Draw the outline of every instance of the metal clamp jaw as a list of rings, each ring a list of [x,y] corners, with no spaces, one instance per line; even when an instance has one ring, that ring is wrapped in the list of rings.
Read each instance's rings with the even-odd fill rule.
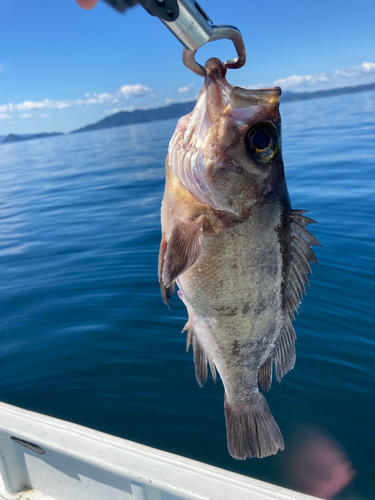
[[[222,63],[226,68],[235,69],[242,67],[246,61],[246,53],[244,43],[240,31],[235,27],[227,25],[212,25],[212,33],[208,41],[210,42],[221,39],[228,39],[232,41],[237,52],[237,57]],[[188,50],[185,48],[183,52],[183,61],[186,67],[187,67],[192,71],[197,74],[204,77],[206,72],[205,68],[195,61],[195,55],[198,50]]]
[[[140,2],[147,12],[159,18],[164,24],[184,46],[183,61],[186,66],[195,73],[202,76],[205,76],[205,69],[195,61],[195,57],[196,51],[206,43],[221,39],[228,39],[232,41],[237,52],[237,58],[224,62],[223,65],[232,69],[242,67],[246,61],[246,53],[244,43],[240,32],[236,27],[225,25],[213,25],[211,20],[196,0],[105,0],[119,11],[122,12],[128,7]]]
[[[179,14],[176,20],[161,20],[165,25],[185,47],[183,53],[183,62],[193,72],[201,76],[205,76],[205,71],[204,67],[197,63],[195,59],[196,51],[206,43],[221,39],[228,39],[233,41],[238,56],[234,59],[224,62],[223,65],[232,69],[242,67],[246,61],[246,53],[244,44],[241,33],[237,28],[227,25],[213,25],[211,20],[205,12],[195,0],[175,0],[179,8]]]

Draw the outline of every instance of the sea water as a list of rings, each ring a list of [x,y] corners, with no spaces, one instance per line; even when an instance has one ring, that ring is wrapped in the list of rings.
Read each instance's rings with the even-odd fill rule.
[[[305,429],[325,435],[344,451],[356,472],[355,480],[337,498],[374,499],[374,446],[375,428],[374,393],[375,337],[374,333],[375,181],[375,91],[285,104],[281,108],[283,123],[283,153],[292,208],[310,210],[309,215],[320,223],[309,227],[323,245],[315,251],[321,266],[312,265],[314,276],[295,323],[297,364],[280,385],[274,380],[266,399],[284,435],[286,450],[273,457],[237,462],[227,452],[221,380],[215,385],[210,378],[201,390],[195,380],[192,352],[185,354],[185,336],[180,333],[188,314],[177,296],[172,299],[170,311],[161,300],[157,275],[157,264],[160,235],[160,208],[164,185],[164,160],[177,120],[101,130],[0,146],[0,401],[70,421],[280,485],[298,487],[291,481],[296,443]]]

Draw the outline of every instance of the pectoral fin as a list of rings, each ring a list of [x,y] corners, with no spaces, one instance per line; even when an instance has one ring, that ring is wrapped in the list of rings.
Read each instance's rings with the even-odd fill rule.
[[[167,243],[163,235],[159,255],[159,278],[163,300],[169,307],[169,302],[175,288],[175,282],[178,276],[184,272],[195,263],[201,253],[203,241],[203,218],[202,216],[197,219],[187,223],[180,220],[175,221],[174,227]]]

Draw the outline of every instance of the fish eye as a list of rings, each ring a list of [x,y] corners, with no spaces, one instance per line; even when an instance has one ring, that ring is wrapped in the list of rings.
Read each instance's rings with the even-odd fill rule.
[[[253,126],[248,133],[246,141],[248,149],[256,161],[263,164],[268,162],[273,159],[278,151],[280,139],[277,131],[274,126],[269,123],[260,122]]]

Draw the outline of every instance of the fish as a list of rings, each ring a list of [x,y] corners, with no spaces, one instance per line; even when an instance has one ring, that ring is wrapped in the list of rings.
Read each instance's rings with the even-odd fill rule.
[[[292,322],[300,305],[311,270],[310,263],[319,263],[310,247],[321,243],[305,228],[315,221],[304,215],[305,210],[292,210],[285,177],[281,146],[280,87],[256,90],[234,87],[226,81],[226,67],[215,57],[205,63],[205,80],[193,111],[180,119],[170,142],[166,162],[166,181],[161,211],[162,233],[159,255],[159,278],[163,300],[168,306],[177,284],[178,295],[186,306],[188,319],[183,331],[187,331],[187,350],[193,344],[196,379],[201,388],[207,379],[209,366],[214,382],[218,371],[224,386],[224,410],[226,422],[228,451],[233,458],[266,457],[284,449],[283,436],[270,410],[264,395],[270,388],[274,372],[278,382],[295,366],[295,333]]]

